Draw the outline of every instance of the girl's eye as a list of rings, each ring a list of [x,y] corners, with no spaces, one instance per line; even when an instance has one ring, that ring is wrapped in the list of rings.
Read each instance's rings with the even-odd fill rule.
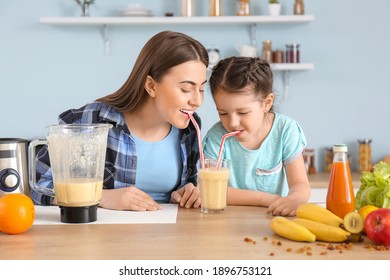
[[[189,93],[190,91],[191,90],[182,89],[180,90],[184,93]]]
[[[245,115],[249,114],[249,112],[240,112],[239,115]]]
[[[218,114],[221,116],[226,116],[227,114],[228,113],[223,113],[219,112]]]

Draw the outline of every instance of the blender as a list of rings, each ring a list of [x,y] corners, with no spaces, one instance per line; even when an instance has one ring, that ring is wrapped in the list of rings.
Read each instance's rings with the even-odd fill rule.
[[[58,124],[60,125],[49,125],[46,140],[33,140],[29,146],[29,150],[30,184],[32,189],[45,195],[54,197],[54,203],[60,206],[60,210],[61,222],[68,223],[85,223],[92,222],[97,220],[97,209],[102,195],[105,159],[106,152],[108,131],[112,126],[111,124]],[[36,147],[40,145],[47,145],[54,188],[41,187],[36,181],[36,166],[35,155]]]

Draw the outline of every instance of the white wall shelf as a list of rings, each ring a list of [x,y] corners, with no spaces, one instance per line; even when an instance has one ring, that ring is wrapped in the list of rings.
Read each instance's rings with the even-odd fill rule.
[[[272,69],[275,71],[283,71],[284,94],[284,99],[286,100],[288,99],[288,95],[290,80],[290,75],[291,71],[295,71],[310,70],[314,69],[314,64],[312,63],[276,63],[272,64]]]
[[[211,17],[207,16],[189,17],[41,17],[39,22],[54,25],[135,25],[139,24],[143,25],[154,24],[235,24],[247,24],[270,23],[300,23],[309,22],[314,20],[314,16],[308,15],[287,16],[281,15],[283,16],[231,16]]]
[[[209,24],[238,24],[249,25],[251,28],[251,41],[252,45],[256,46],[256,28],[258,24],[292,24],[307,23],[315,20],[313,15],[283,15],[279,16],[226,16],[214,17],[206,16],[184,17],[120,17],[40,17],[40,23],[58,26],[103,26],[104,51],[106,55],[110,54],[110,44],[108,30],[109,26],[141,25],[174,24],[178,24],[183,25],[188,24],[192,25]],[[308,63],[284,63],[280,64],[273,64],[274,71],[284,71],[284,98],[287,99],[289,86],[290,71],[309,70],[314,68],[314,64]]]

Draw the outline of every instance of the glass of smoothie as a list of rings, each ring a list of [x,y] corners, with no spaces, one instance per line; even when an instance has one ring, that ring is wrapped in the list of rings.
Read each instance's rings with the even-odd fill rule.
[[[230,172],[230,161],[225,159],[221,161],[220,167],[217,169],[217,159],[204,159],[204,169],[198,169],[198,183],[200,188],[201,198],[201,213],[221,213],[226,210],[227,202],[227,191],[228,183]]]

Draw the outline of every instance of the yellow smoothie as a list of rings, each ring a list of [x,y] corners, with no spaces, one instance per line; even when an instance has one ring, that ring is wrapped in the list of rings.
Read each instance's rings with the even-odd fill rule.
[[[226,207],[227,199],[227,186],[230,173],[229,169],[223,167],[218,170],[214,167],[207,168],[198,170],[199,183],[201,195],[201,209],[203,213],[215,212],[219,212],[223,211]]]
[[[57,200],[57,204],[63,206],[86,206],[95,205],[99,203],[101,199],[103,186],[103,182],[88,178],[74,178],[66,180],[68,182],[54,182],[55,194]]]

